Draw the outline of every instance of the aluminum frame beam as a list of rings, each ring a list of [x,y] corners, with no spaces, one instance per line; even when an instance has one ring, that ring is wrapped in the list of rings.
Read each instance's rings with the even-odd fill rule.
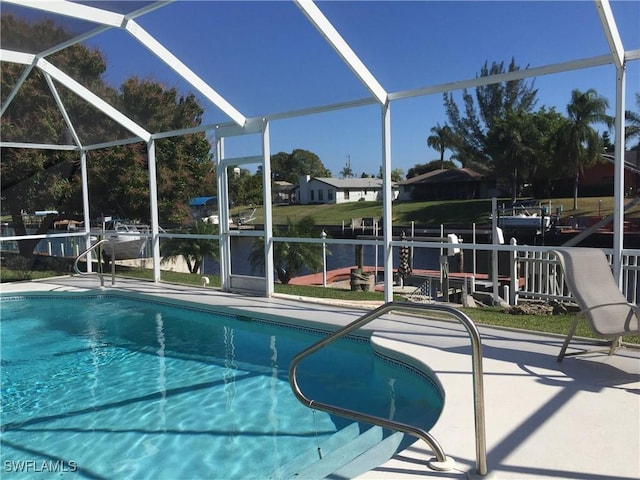
[[[64,120],[70,132],[74,142],[76,146],[82,147],[82,144],[65,107],[56,88],[54,83],[49,74],[43,72],[46,81]]]
[[[295,0],[296,3],[309,20],[323,36],[377,100],[380,104],[385,105],[388,101],[388,94],[381,85],[331,23],[324,15],[312,0]]]
[[[45,2],[34,0],[3,0],[21,6],[35,9],[99,24],[103,26],[123,29],[203,95],[238,125],[244,125],[246,118],[232,105],[189,68],[143,28],[131,17],[141,14],[171,2],[164,2],[141,9],[130,16],[116,13],[102,9],[63,0],[53,0]],[[103,29],[99,29],[95,32],[91,32],[82,38],[100,33]],[[75,39],[70,41],[76,43]]]
[[[595,2],[602,25],[611,53],[615,61],[616,67],[620,68],[624,63],[624,48],[613,14],[610,4],[608,0],[595,0]]]
[[[242,114],[180,60],[138,24],[133,20],[126,20],[124,27],[126,31],[179,75],[234,121],[237,124],[243,126],[246,121],[246,117]]]
[[[120,27],[125,19],[125,15],[98,8],[63,0],[50,0],[45,2],[38,0],[2,0],[8,3],[29,8],[45,11],[56,14],[113,27]]]
[[[106,102],[82,85],[65,73],[43,58],[37,60],[36,66],[44,72],[48,74],[76,94],[91,104],[128,130],[147,142],[151,140],[151,133],[146,130]]]

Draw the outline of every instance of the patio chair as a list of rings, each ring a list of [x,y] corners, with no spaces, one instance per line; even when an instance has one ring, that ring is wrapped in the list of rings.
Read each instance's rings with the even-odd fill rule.
[[[575,332],[579,319],[584,317],[592,331],[599,337],[609,340],[610,344],[608,351],[611,356],[621,344],[621,337],[629,334],[633,335],[640,334],[640,310],[637,305],[628,303],[614,278],[608,261],[603,251],[597,248],[567,248],[551,250],[558,259],[564,273],[565,281],[580,309],[574,318],[557,360],[560,363],[565,356],[579,355],[586,353],[591,353],[595,350],[580,351],[566,354],[567,348]]]

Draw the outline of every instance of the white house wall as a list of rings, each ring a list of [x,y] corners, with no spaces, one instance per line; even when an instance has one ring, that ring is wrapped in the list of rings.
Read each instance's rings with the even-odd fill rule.
[[[369,188],[365,189],[355,188],[339,188],[318,180],[301,177],[298,192],[298,200],[300,204],[336,204],[363,201],[377,201],[381,200],[381,188]]]

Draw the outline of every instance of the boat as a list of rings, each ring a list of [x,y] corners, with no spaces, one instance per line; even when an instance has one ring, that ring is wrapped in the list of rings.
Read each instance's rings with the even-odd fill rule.
[[[545,205],[529,202],[519,202],[509,207],[498,208],[492,215],[497,214],[497,223],[500,228],[506,232],[536,233],[538,234],[547,232],[556,224],[559,217],[560,210],[552,214],[551,204]]]
[[[535,214],[528,214],[522,213],[515,215],[506,215],[498,217],[498,226],[504,230],[528,230],[547,231],[551,225],[551,216],[542,216]]]
[[[104,222],[101,231],[94,231],[91,238],[94,243],[100,238],[109,238],[111,241],[102,245],[103,254],[110,259],[121,260],[139,258],[143,252],[147,241],[147,237],[142,235],[148,234],[152,231],[149,226],[140,224],[129,223],[119,220],[109,220]]]

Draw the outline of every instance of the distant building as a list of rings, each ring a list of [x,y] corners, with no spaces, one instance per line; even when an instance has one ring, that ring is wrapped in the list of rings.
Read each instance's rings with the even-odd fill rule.
[[[283,203],[291,203],[295,202],[296,189],[295,185],[289,182],[283,181],[274,181],[272,187],[272,195],[274,204]]]
[[[348,178],[342,179],[327,177],[312,178],[308,176],[301,176],[296,191],[296,201],[301,204],[336,204],[363,201],[381,201],[383,184],[382,179],[372,178]],[[397,187],[393,183],[392,188],[394,199],[397,197]]]
[[[402,201],[456,200],[461,199],[488,198],[496,192],[496,181],[466,167],[459,169],[438,169],[408,179],[398,183],[400,189],[398,199]]]
[[[580,195],[593,195],[614,196],[614,169],[615,159],[613,154],[602,154],[602,161],[596,163],[584,169],[580,176],[579,185],[579,189]],[[640,150],[625,151],[624,162],[625,169],[624,180],[624,191],[625,195],[637,195],[640,191]],[[566,189],[571,193],[573,184],[573,178],[568,178],[565,182]]]
[[[195,197],[190,199],[189,203],[190,213],[193,218],[199,220],[210,216],[217,212],[217,196],[207,196],[205,197]]]

